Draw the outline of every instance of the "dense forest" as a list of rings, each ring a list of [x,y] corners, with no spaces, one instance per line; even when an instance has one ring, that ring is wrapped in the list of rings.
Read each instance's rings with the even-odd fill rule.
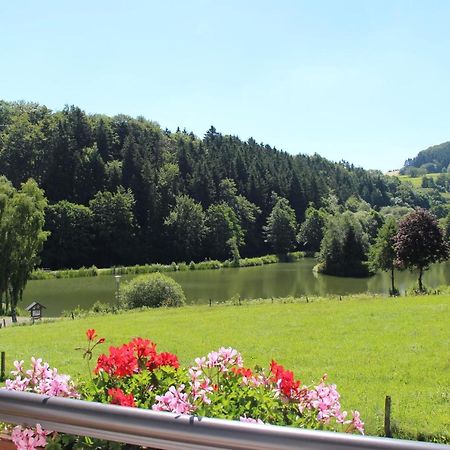
[[[0,101],[0,172],[17,188],[29,178],[33,178],[44,191],[49,205],[46,209],[45,228],[50,232],[41,256],[43,267],[57,268],[87,265],[107,266],[148,262],[163,262],[196,260],[258,255],[270,252],[275,247],[269,226],[276,221],[276,213],[292,209],[295,227],[304,221],[307,208],[327,208],[331,198],[340,205],[350,202],[362,202],[375,211],[416,207],[433,208],[443,202],[438,194],[424,194],[394,177],[385,177],[381,172],[364,170],[345,162],[335,163],[316,155],[292,155],[251,139],[243,141],[236,136],[224,135],[212,127],[200,138],[185,130],[170,131],[142,117],[89,115],[73,105],[54,112],[44,106],[33,103]]]
[[[417,156],[406,161],[404,166],[401,170],[401,173],[407,175],[422,175],[429,173],[450,172],[450,142],[446,142],[441,144],[433,146],[419,152]],[[418,169],[422,169],[419,172]]]

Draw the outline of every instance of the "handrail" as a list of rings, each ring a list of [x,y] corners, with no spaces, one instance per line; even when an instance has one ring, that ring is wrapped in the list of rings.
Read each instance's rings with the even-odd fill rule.
[[[63,398],[0,389],[0,420],[5,422],[31,426],[39,423],[46,429],[72,434],[167,450],[203,450],[207,449],[260,450],[353,450],[408,450],[450,450],[448,446],[444,445],[402,440],[352,435],[346,434],[240,422],[183,415]]]

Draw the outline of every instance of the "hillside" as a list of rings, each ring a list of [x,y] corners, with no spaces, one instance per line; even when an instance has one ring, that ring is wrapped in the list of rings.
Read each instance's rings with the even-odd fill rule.
[[[74,105],[55,112],[38,104],[21,102],[13,103],[0,101],[0,175],[5,175],[16,187],[32,176],[43,189],[50,205],[46,217],[46,229],[52,231],[42,254],[42,266],[56,268],[96,264],[100,266],[211,258],[225,259],[230,257],[230,239],[233,238],[243,257],[269,253],[263,229],[274,203],[273,192],[289,201],[298,222],[302,221],[309,202],[319,207],[330,193],[335,193],[339,202],[343,203],[353,195],[359,196],[376,209],[389,205],[431,207],[430,199],[392,177],[387,177],[376,171],[367,171],[344,162],[334,163],[318,155],[292,155],[251,139],[243,141],[236,136],[224,135],[211,126],[202,139],[185,130],[172,132],[142,117],[89,115]]]
[[[438,145],[432,146],[419,152],[417,156],[406,161],[404,166],[401,170],[401,175],[411,175],[415,176],[419,175],[423,175],[427,173],[432,173],[447,172],[450,167],[450,141]]]

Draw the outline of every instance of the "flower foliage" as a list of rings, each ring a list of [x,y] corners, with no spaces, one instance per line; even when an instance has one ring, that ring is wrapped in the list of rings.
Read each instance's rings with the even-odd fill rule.
[[[350,415],[341,409],[340,396],[335,385],[327,383],[327,375],[323,376],[318,385],[306,386],[295,377],[294,373],[272,360],[269,369],[245,367],[242,356],[236,349],[223,347],[195,360],[193,366],[181,368],[176,356],[170,353],[157,353],[156,344],[146,339],[137,338],[119,347],[110,347],[108,354],[99,355],[92,384],[87,386],[86,394],[91,400],[108,402],[125,406],[133,406],[181,414],[192,414],[250,422],[334,430],[364,432],[364,425],[357,410]]]
[[[194,364],[186,368],[180,367],[177,356],[168,352],[157,353],[156,344],[149,340],[138,337],[118,347],[111,346],[107,354],[102,354],[98,357],[93,378],[79,386],[81,396],[74,387],[70,377],[60,374],[39,359],[32,359],[32,369],[24,371],[23,361],[15,363],[16,370],[12,372],[13,378],[6,381],[6,389],[34,392],[55,396],[79,398],[128,407],[137,407],[180,414],[188,414],[229,419],[258,424],[286,425],[304,428],[337,430],[364,433],[364,425],[358,411],[352,411],[351,417],[341,408],[340,397],[335,385],[327,383],[327,375],[323,376],[317,385],[305,386],[293,373],[272,359],[269,369],[245,367],[242,356],[236,349],[223,347],[204,356],[195,359]],[[18,448],[31,450],[45,445],[51,432],[42,429],[38,424],[34,429],[15,427],[11,435]],[[94,329],[86,332],[88,343],[88,360],[92,355],[92,350],[96,345],[104,342],[104,338],[98,339]]]

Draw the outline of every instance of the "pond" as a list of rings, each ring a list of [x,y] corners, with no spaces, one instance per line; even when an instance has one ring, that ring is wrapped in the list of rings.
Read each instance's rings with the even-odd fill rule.
[[[305,258],[295,263],[281,263],[255,267],[192,271],[167,273],[182,285],[189,303],[208,303],[210,299],[214,302],[227,300],[239,294],[242,298],[262,298],[309,295],[341,295],[361,293],[370,293],[387,294],[390,286],[390,279],[388,273],[379,273],[373,277],[361,279],[336,277],[312,273],[312,269],[316,262],[314,258]],[[115,302],[115,281],[113,276],[100,276],[96,277],[28,281],[20,307],[24,308],[33,301],[38,301],[46,306],[45,316],[58,316],[65,310],[70,310],[79,305],[83,308],[88,308],[96,301]],[[424,274],[424,284],[430,288],[450,284],[450,262],[434,265]],[[403,295],[405,290],[414,286],[417,281],[417,272],[404,271],[396,273],[396,285]],[[121,282],[131,279],[134,275],[122,276]]]

